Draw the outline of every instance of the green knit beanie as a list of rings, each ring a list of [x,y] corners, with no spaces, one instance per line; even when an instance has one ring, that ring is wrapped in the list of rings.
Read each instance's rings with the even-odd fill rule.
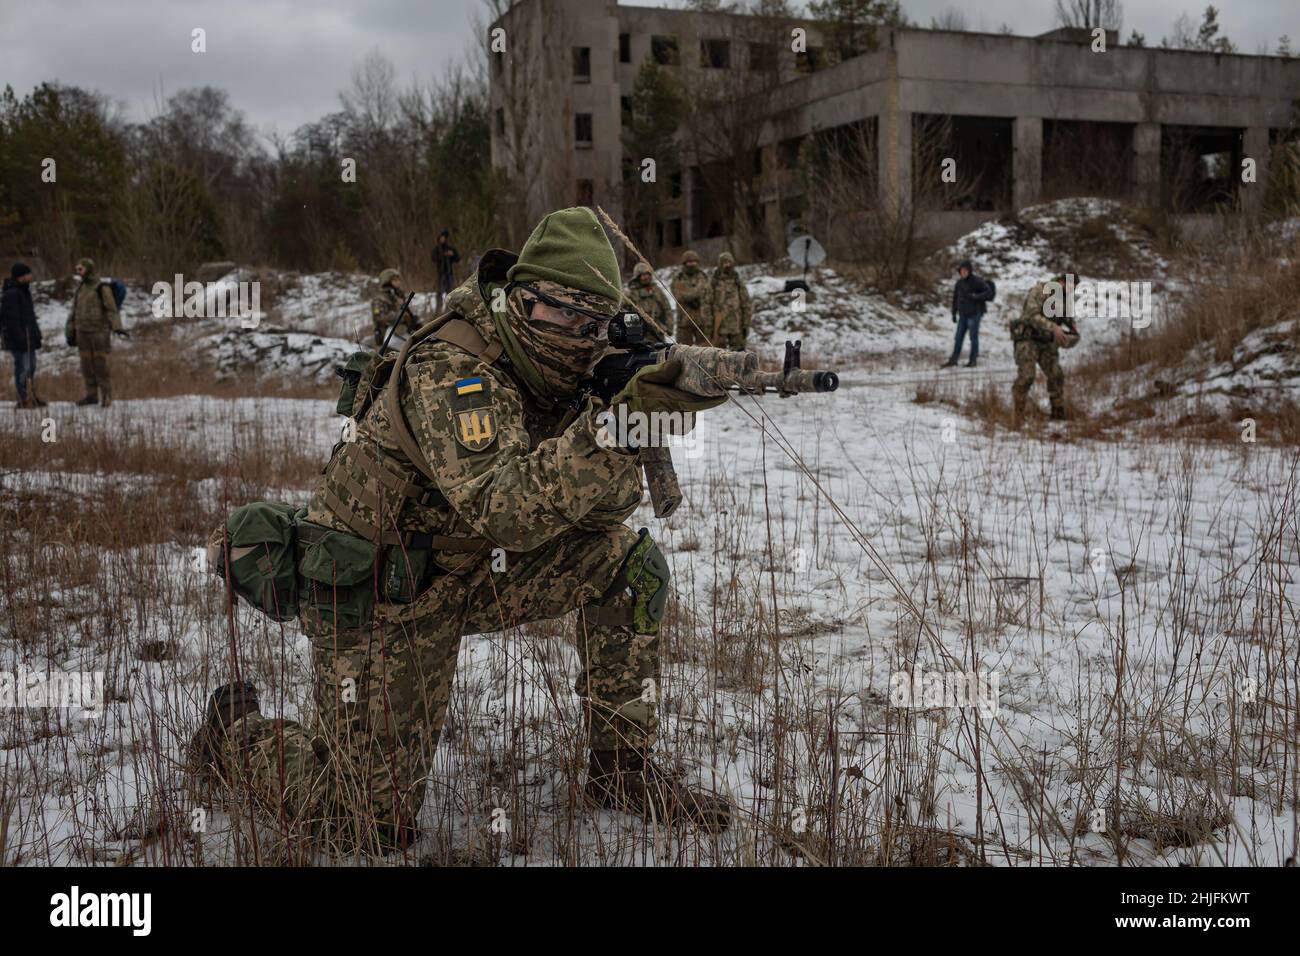
[[[620,271],[617,258],[601,225],[592,211],[585,207],[573,207],[550,213],[538,223],[520,253],[518,260],[507,272],[508,281],[527,283],[541,280],[555,282],[565,287],[599,297],[609,302],[611,313],[617,308],[622,298]]]

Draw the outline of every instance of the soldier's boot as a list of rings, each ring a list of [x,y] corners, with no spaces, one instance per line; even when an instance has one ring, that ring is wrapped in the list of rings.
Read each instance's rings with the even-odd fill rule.
[[[1065,405],[1053,405],[1051,409],[1050,416],[1053,420],[1065,420],[1069,417]]]
[[[955,367],[958,363],[956,358],[949,358],[946,362],[942,364],[939,368],[944,368]]]
[[[29,407],[39,408],[48,406],[48,404],[37,395],[34,384],[29,384],[29,398],[28,396]]]
[[[190,742],[187,763],[189,771],[197,777],[211,782],[219,778],[222,772],[221,753],[230,725],[236,721],[250,714],[260,714],[256,687],[250,682],[245,681],[223,685],[214,690],[209,700],[204,721]]]
[[[99,404],[99,400],[98,395],[92,392],[82,398],[75,403],[78,406],[86,406]]]
[[[977,358],[972,358],[966,363],[966,367],[972,368],[977,366]]]
[[[730,823],[731,807],[724,799],[689,787],[677,781],[654,762],[644,750],[625,748],[616,750],[592,750],[590,757],[589,774],[586,790],[588,797],[601,807],[639,815],[667,826],[688,822],[714,833],[724,831]]]

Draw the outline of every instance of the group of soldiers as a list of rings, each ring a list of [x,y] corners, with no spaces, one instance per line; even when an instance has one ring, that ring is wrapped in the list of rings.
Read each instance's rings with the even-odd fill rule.
[[[699,254],[689,249],[682,256],[680,266],[673,276],[670,286],[676,309],[656,279],[651,265],[643,260],[636,263],[623,291],[626,302],[652,321],[647,327],[647,339],[663,343],[670,336],[679,344],[710,345],[738,350],[746,349],[752,314],[751,300],[744,281],[736,270],[734,255],[723,251],[711,275],[700,268]],[[388,267],[377,276],[378,290],[371,299],[371,315],[375,345],[381,344],[397,320],[407,294],[398,269]],[[414,309],[408,307],[398,331],[414,332],[421,323]]]

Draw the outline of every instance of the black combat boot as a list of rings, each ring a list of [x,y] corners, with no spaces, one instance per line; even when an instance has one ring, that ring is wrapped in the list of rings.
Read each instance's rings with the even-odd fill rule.
[[[945,368],[954,367],[958,364],[956,358],[949,358],[946,362],[942,364],[939,368]]]
[[[96,393],[89,393],[80,400],[75,403],[78,406],[83,406],[96,405],[100,402]]]
[[[966,365],[969,369],[977,366],[977,358],[971,358]]]
[[[636,814],[668,826],[687,821],[716,834],[729,826],[731,808],[726,801],[716,796],[696,791],[674,780],[641,750],[624,748],[616,750],[591,751],[588,780],[586,790],[588,797],[601,807]]]
[[[190,769],[196,774],[209,777],[221,768],[221,749],[229,727],[233,722],[251,713],[260,713],[256,687],[249,681],[223,685],[214,690],[209,700],[204,722],[192,739],[189,750]]]

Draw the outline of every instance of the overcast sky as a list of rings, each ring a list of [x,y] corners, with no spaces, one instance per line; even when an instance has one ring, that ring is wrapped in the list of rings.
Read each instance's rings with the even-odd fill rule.
[[[0,0],[0,85],[11,84],[21,96],[41,81],[52,80],[96,89],[118,100],[132,120],[150,116],[161,97],[186,87],[212,85],[224,88],[259,131],[291,132],[296,126],[338,108],[338,93],[348,84],[353,64],[374,48],[391,58],[403,83],[434,78],[471,48],[471,17],[482,8],[482,0],[123,0]],[[949,8],[963,10],[970,28],[996,31],[1004,21],[1026,36],[1052,28],[1054,0],[902,0],[905,13],[923,25]],[[1272,51],[1284,32],[1300,48],[1300,0],[1221,0],[1220,23],[1242,52]],[[1123,35],[1134,27],[1156,43],[1182,11],[1199,20],[1205,0],[1125,0]],[[207,53],[191,53],[191,32],[196,26],[207,30]],[[683,0],[642,0],[637,6],[681,6]]]

